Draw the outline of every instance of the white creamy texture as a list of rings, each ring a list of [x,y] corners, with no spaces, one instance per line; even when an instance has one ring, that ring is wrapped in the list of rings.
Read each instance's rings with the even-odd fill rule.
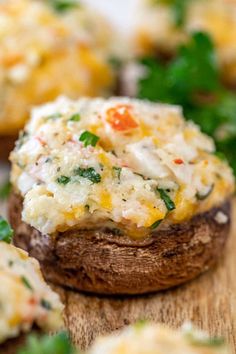
[[[151,50],[158,50],[158,48],[164,51],[171,52],[175,51],[179,44],[184,42],[193,31],[205,31],[209,33],[213,39],[217,49],[219,61],[223,68],[228,79],[232,81],[236,78],[236,0],[192,0],[187,2],[187,12],[186,19],[183,25],[179,27],[175,25],[172,7],[164,4],[161,0],[142,0],[137,20],[136,31],[136,39],[134,51],[141,53]]]
[[[230,354],[229,350],[224,344],[214,345],[209,345],[210,339],[206,334],[200,331],[189,328],[186,332],[185,330],[173,331],[164,326],[152,324],[143,324],[138,324],[126,328],[120,332],[109,336],[97,339],[90,349],[89,354],[167,354]]]
[[[75,98],[84,95],[92,96],[105,95],[112,89],[114,82],[114,76],[113,69],[109,61],[113,54],[113,48],[116,35],[107,21],[96,12],[80,4],[65,11],[57,12],[53,6],[54,1],[36,0],[1,0],[0,5],[0,41],[1,45],[0,56],[0,96],[1,100],[0,121],[0,134],[12,134],[22,128],[32,106],[50,101],[62,93]]]
[[[0,303],[0,344],[9,338],[18,336],[22,332],[29,331],[34,324],[47,331],[52,331],[59,330],[62,326],[62,314],[63,306],[60,301],[59,296],[51,290],[49,286],[45,283],[41,274],[38,262],[34,259],[29,257],[27,253],[11,245],[0,242]]]
[[[144,230],[149,230],[156,221],[164,219],[163,223],[168,222],[178,222],[188,219],[194,214],[208,209],[223,202],[234,191],[234,179],[229,166],[214,155],[215,148],[212,140],[200,132],[197,126],[183,119],[181,109],[174,106],[157,104],[125,98],[95,99],[83,98],[75,102],[62,97],[56,101],[33,110],[31,119],[11,156],[13,166],[11,178],[14,187],[24,197],[23,220],[44,233],[67,230],[72,227],[95,228],[107,221],[127,230],[130,234],[143,235]],[[99,139],[96,146],[89,145],[86,147],[80,137],[85,131],[96,135]],[[176,209],[170,212],[163,198],[157,188],[164,190],[166,194],[175,204]],[[95,180],[87,175],[81,175],[81,171],[95,175]],[[70,120],[75,114],[79,117],[77,121]]]

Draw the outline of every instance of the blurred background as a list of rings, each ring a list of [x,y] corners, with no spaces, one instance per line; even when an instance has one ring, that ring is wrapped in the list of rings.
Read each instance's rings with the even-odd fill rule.
[[[124,95],[182,106],[185,118],[195,121],[204,132],[213,137],[217,147],[217,154],[223,159],[228,159],[236,175],[236,0],[126,0],[1,0],[0,5],[0,182],[0,198],[4,200],[9,189],[9,183],[6,178],[8,156],[20,131],[24,126],[30,115],[30,110],[36,105],[50,101],[62,94],[75,98],[85,95],[90,96],[99,96]]]

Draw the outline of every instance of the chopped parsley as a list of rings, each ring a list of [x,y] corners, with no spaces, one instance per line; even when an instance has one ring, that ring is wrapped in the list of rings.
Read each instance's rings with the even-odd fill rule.
[[[214,46],[212,41],[208,34],[201,32],[192,33],[190,40],[184,45],[179,48],[175,57],[166,64],[155,58],[142,58],[141,62],[145,69],[143,76],[138,80],[138,91],[137,96],[142,99],[148,99],[152,101],[181,105],[183,108],[184,115],[187,119],[192,120],[200,126],[203,132],[213,137],[218,151],[222,151],[225,155],[232,167],[236,176],[236,161],[235,157],[236,141],[236,94],[223,86],[220,79],[220,71]]]
[[[158,192],[162,200],[163,200],[168,211],[171,211],[175,209],[176,208],[175,204],[164,189],[158,188],[157,187],[157,192]]]
[[[157,228],[161,223],[163,220],[163,219],[159,220],[158,220],[151,225],[150,228],[153,230]]]
[[[72,115],[69,119],[69,121],[78,122],[81,120],[81,117],[79,113],[76,113]]]
[[[10,181],[6,181],[3,185],[0,186],[0,199],[2,200],[6,199],[9,195],[11,190],[11,185]]]
[[[34,335],[30,335],[27,339],[25,346],[21,349],[17,351],[17,354],[75,354],[76,352],[71,343],[68,335],[66,332],[62,332],[52,336],[47,335],[39,337],[39,336]]]
[[[50,115],[46,117],[45,116],[45,120],[55,120],[62,117],[62,114],[60,113],[55,113]]]
[[[71,179],[72,178],[63,175],[59,177],[58,176],[57,181],[60,185],[61,184],[65,185],[69,183]]]
[[[20,131],[18,140],[16,142],[16,149],[20,149],[25,142],[27,138],[29,135],[29,133],[27,131],[23,130],[21,131]]]
[[[99,137],[95,135],[88,131],[84,131],[81,135],[79,139],[79,141],[83,142],[85,147],[89,146],[90,145],[94,147],[97,143],[99,139]]]
[[[187,332],[185,336],[190,343],[195,346],[212,347],[216,347],[220,346],[225,345],[225,340],[221,337],[216,337],[200,336],[198,335],[193,332]]]
[[[21,280],[22,282],[25,286],[27,288],[32,291],[33,291],[33,287],[31,285],[29,281],[25,276],[21,276]]]
[[[89,179],[92,183],[97,183],[101,182],[101,175],[95,171],[95,169],[93,167],[85,168],[78,167],[78,168],[74,170],[75,175],[77,175],[81,177]]]
[[[46,309],[47,310],[51,310],[52,308],[52,306],[50,302],[44,299],[42,299],[40,303],[42,307]]]
[[[167,5],[170,6],[172,11],[174,23],[177,27],[180,27],[184,25],[186,19],[187,7],[189,3],[192,0],[155,0],[155,4],[162,3]]]
[[[62,13],[73,9],[79,6],[80,4],[78,0],[48,0],[49,3],[57,12]]]
[[[114,173],[115,177],[116,177],[120,180],[122,168],[120,167],[113,166],[112,169]]]
[[[214,188],[214,184],[213,184],[208,188],[210,189],[206,192],[205,193],[197,192],[196,195],[197,200],[204,200],[210,195]]]
[[[3,241],[7,243],[11,243],[12,238],[13,234],[13,231],[8,222],[0,216],[0,241]]]

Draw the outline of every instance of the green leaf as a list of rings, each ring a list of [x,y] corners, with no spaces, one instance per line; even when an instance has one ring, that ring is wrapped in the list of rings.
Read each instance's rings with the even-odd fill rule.
[[[188,333],[187,332],[186,337],[191,344],[195,346],[204,347],[215,347],[224,346],[225,344],[225,340],[221,337],[211,337],[213,338],[207,337],[199,337],[193,333]]]
[[[11,243],[12,238],[13,234],[13,231],[8,222],[0,216],[0,241],[3,241],[7,243]]]
[[[50,115],[46,117],[45,116],[45,120],[56,120],[62,117],[62,114],[60,113],[55,113]]]
[[[45,299],[42,299],[40,303],[42,307],[46,309],[47,310],[51,310],[52,308],[52,306],[50,302]]]
[[[89,146],[90,145],[94,147],[97,143],[99,139],[99,137],[95,135],[88,131],[84,131],[81,135],[79,139],[79,141],[83,142],[85,147]]]
[[[77,122],[81,120],[81,117],[79,113],[77,113],[73,114],[70,118],[69,121],[72,121]]]
[[[78,0],[48,0],[49,3],[57,12],[62,13],[73,9],[79,6],[80,4]]]
[[[161,223],[163,220],[163,219],[159,220],[158,220],[151,225],[150,228],[153,230],[157,228]]]
[[[98,183],[101,182],[101,175],[97,173],[93,167],[85,168],[78,167],[78,168],[74,170],[75,175],[77,175],[81,177],[89,179],[90,181],[94,183]]]
[[[214,184],[212,184],[209,188],[209,190],[205,193],[197,192],[196,195],[197,200],[200,200],[201,201],[206,199],[212,192],[214,188]]]
[[[5,200],[9,195],[11,190],[11,185],[10,181],[6,181],[3,185],[0,186],[0,198],[1,200]]]
[[[60,185],[61,184],[65,185],[69,183],[71,179],[72,178],[63,175],[59,177],[58,176],[57,181]]]
[[[225,154],[236,175],[236,161],[235,157],[236,141],[236,94],[223,87],[220,81],[219,67],[217,63],[215,49],[211,39],[206,33],[198,32],[193,34],[187,44],[179,48],[176,57],[170,62],[163,64],[155,58],[145,58],[141,60],[141,64],[145,67],[145,74],[138,80],[138,92],[137,96],[142,99],[148,99],[155,102],[162,102],[172,104],[177,104],[183,107],[183,112],[186,119],[192,120],[198,124],[204,132],[213,137],[216,144],[217,150]]]
[[[116,177],[120,180],[122,168],[120,167],[113,166],[112,169],[114,173],[115,177]]]
[[[25,276],[21,276],[22,283],[26,286],[25,287],[32,291],[33,291],[33,287],[31,285],[29,281]]]
[[[177,27],[180,27],[184,25],[186,17],[187,9],[187,7],[189,3],[191,0],[153,0],[154,4],[164,4],[170,6],[172,11],[174,23]]]
[[[175,204],[164,189],[157,188],[157,192],[158,192],[162,200],[163,200],[168,211],[171,211],[175,209],[176,208]]]
[[[27,338],[27,342],[24,348],[20,349],[17,353],[18,354],[75,354],[76,352],[71,343],[68,335],[66,332],[62,332],[52,336],[46,336],[39,337],[35,335],[31,335]]]

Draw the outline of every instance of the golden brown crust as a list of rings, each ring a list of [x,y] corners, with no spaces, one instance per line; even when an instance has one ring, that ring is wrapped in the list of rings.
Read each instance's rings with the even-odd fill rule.
[[[15,135],[0,135],[0,161],[7,162],[9,158],[10,152],[13,150],[15,142],[17,138],[17,136]]]
[[[15,231],[14,244],[24,249],[40,261],[45,278],[52,282],[79,290],[103,294],[141,294],[169,288],[185,282],[197,276],[215,264],[221,253],[230,230],[230,202],[226,200],[224,204],[205,213],[194,216],[191,220],[180,224],[176,224],[164,229],[157,231],[144,240],[138,241],[132,240],[128,237],[115,235],[109,230],[70,230],[53,236],[43,235],[35,229],[21,221],[22,199],[18,194],[12,192],[9,205],[9,214],[11,223]],[[217,223],[215,216],[220,211],[229,217],[226,223]]]

